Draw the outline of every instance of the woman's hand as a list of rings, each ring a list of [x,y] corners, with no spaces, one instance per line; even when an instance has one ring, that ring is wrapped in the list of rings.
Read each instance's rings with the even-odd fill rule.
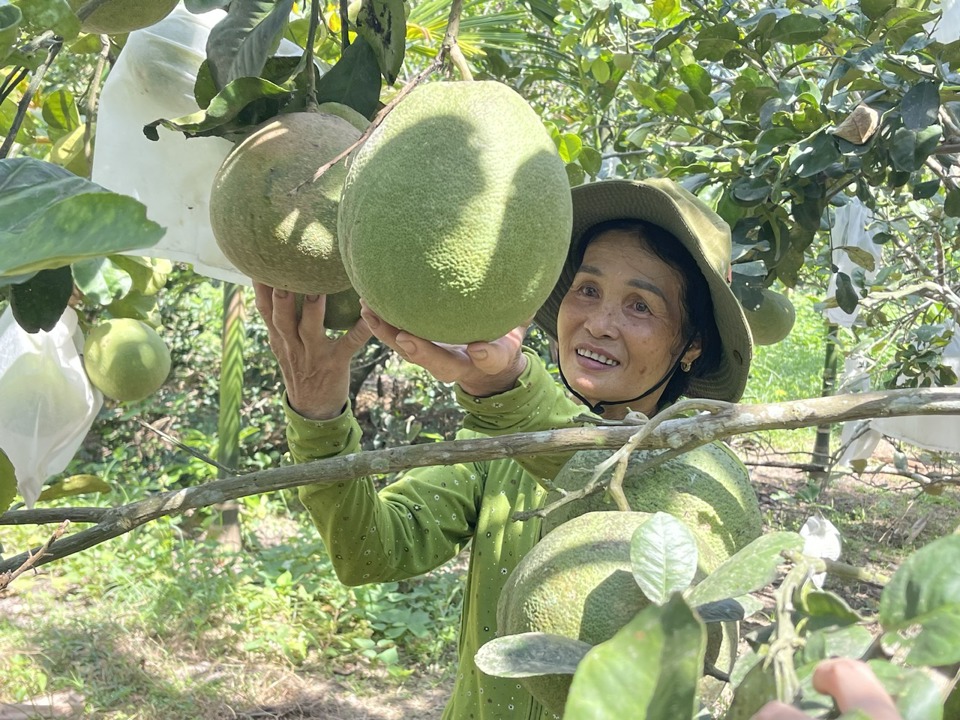
[[[350,374],[350,360],[371,337],[371,332],[362,318],[348,332],[335,338],[328,337],[323,324],[326,296],[307,296],[303,303],[301,316],[298,320],[294,293],[275,289],[260,283],[255,283],[256,305],[266,324],[271,348],[278,360],[291,407],[305,417],[318,420],[333,418],[341,414],[348,398]]]
[[[813,676],[813,686],[818,692],[830,695],[834,698],[840,711],[844,713],[856,710],[861,711],[873,720],[903,720],[891,698],[868,665],[861,661],[848,658],[837,658],[822,661],[816,666]],[[752,720],[809,720],[809,716],[797,709],[779,702],[772,702],[767,704],[753,716]]]
[[[374,335],[408,361],[423,367],[440,382],[455,382],[468,394],[478,397],[485,397],[501,393],[513,388],[526,366],[526,360],[521,351],[522,342],[527,326],[517,327],[501,338],[488,342],[476,342],[465,345],[452,345],[436,343],[417,337],[388,324],[380,318],[361,301],[361,315]]]

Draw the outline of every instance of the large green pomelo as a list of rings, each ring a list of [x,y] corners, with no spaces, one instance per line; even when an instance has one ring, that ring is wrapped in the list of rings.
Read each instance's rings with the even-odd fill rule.
[[[630,555],[631,539],[636,529],[653,515],[643,512],[591,512],[576,517],[554,528],[516,566],[502,590],[497,610],[498,632],[500,636],[531,632],[541,632],[580,640],[593,646],[610,639],[650,603],[633,577]],[[524,678],[520,681],[532,695],[551,712],[561,715],[572,679],[571,675],[546,675]],[[729,671],[735,658],[737,632],[736,623],[708,624],[707,661]],[[698,569],[696,583],[721,563],[699,529],[691,528],[698,547]]]
[[[788,336],[796,321],[796,312],[793,303],[784,295],[765,287],[761,292],[763,296],[761,303],[755,310],[744,309],[744,313],[749,325],[756,345],[770,345],[778,343]]]
[[[371,309],[389,323],[418,336],[437,342],[456,343],[495,339],[531,319],[556,284],[567,252],[572,225],[571,195],[564,164],[539,117],[519,94],[497,81],[435,82],[418,86],[392,110],[356,153],[345,180],[338,223],[341,254],[352,284]]]
[[[129,318],[116,318],[99,323],[86,336],[83,351],[84,366],[91,383],[106,396],[119,401],[134,401],[142,399],[156,392],[165,381],[170,371],[171,361],[169,350],[163,340],[152,327],[141,321]]]
[[[646,450],[632,453],[623,482],[624,493],[632,510],[652,513],[660,511],[673,515],[692,528],[700,531],[700,536],[721,560],[726,560],[762,533],[762,520],[758,500],[747,470],[740,459],[723,443],[710,443],[643,471],[639,468],[652,454]],[[612,454],[612,450],[588,450],[575,453],[559,472],[553,483],[556,488],[570,492],[580,489],[591,480],[597,466]],[[613,500],[605,493],[595,493],[557,508],[544,519],[544,533],[578,515],[594,511],[617,510]],[[545,502],[550,503],[559,497],[557,493],[550,493]]]
[[[350,288],[350,283],[341,261],[337,238],[337,217],[340,195],[346,173],[342,160],[330,168],[315,182],[309,182],[318,169],[350,147],[361,136],[361,131],[342,118],[331,114],[303,112],[283,115],[263,125],[231,151],[216,175],[210,199],[210,219],[216,241],[226,257],[241,271],[253,279],[273,287],[304,294],[333,294]]]
[[[85,33],[111,35],[124,33],[150,26],[157,23],[171,13],[179,0],[108,0],[83,21],[81,28]],[[87,0],[70,0],[71,8],[75,11],[79,10]]]

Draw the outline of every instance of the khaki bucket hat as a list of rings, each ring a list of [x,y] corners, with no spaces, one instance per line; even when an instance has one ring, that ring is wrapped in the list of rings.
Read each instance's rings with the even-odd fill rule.
[[[674,235],[692,256],[704,275],[711,294],[716,325],[722,342],[719,365],[713,372],[692,379],[685,395],[735,402],[741,398],[747,381],[752,355],[752,338],[742,307],[730,288],[731,268],[731,230],[721,217],[694,195],[667,178],[644,180],[606,180],[573,187],[573,226],[568,256],[556,286],[535,317],[535,322],[550,337],[556,341],[558,310],[576,274],[575,258],[588,230],[599,223],[615,220],[641,220],[660,227]]]

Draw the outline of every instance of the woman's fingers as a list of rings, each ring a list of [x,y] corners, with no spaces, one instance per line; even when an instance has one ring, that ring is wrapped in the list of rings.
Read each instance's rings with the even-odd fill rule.
[[[841,712],[856,710],[862,710],[874,720],[902,720],[892,699],[871,669],[866,663],[850,658],[836,658],[823,661],[816,666],[812,679],[814,687],[818,692],[825,693],[834,697]]]
[[[766,704],[756,713],[752,716],[751,720],[810,720],[810,717],[801,711],[793,707],[778,701],[774,701]]]

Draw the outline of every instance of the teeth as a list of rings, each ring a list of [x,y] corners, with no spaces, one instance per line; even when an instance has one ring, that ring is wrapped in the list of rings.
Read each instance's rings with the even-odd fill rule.
[[[577,349],[577,354],[602,363],[609,366],[615,366],[619,364],[617,361],[600,354],[587,350]]]

